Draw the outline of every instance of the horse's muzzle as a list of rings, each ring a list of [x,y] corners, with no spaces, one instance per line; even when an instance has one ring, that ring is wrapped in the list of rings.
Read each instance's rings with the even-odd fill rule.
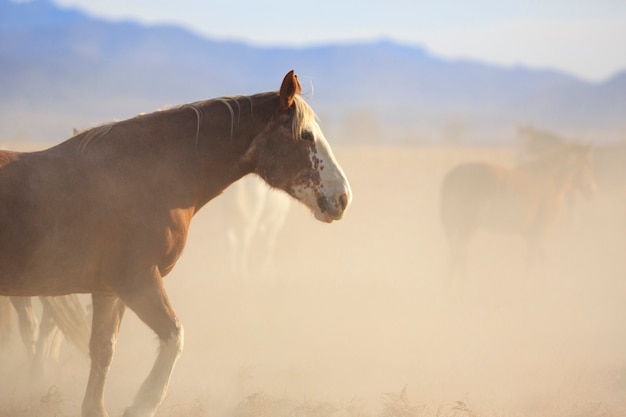
[[[335,220],[338,220],[342,218],[344,213],[350,202],[350,197],[345,193],[341,193],[331,197],[325,196],[321,196],[317,199],[317,203],[319,210],[315,212],[315,217],[319,220],[329,223]]]

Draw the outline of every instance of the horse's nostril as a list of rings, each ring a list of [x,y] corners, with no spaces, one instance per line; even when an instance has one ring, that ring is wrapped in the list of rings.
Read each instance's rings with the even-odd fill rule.
[[[340,195],[338,201],[339,201],[339,205],[341,208],[342,213],[346,208],[348,203],[348,198],[346,194],[344,193]]]
[[[328,202],[326,198],[322,196],[317,199],[317,202],[318,206],[322,212],[326,212],[328,209]]]

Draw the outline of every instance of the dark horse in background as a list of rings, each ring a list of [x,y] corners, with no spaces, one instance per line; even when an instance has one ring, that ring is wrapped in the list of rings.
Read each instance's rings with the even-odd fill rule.
[[[124,310],[128,307],[158,335],[160,348],[153,367],[124,416],[152,416],[166,394],[172,369],[183,348],[183,328],[169,302],[162,280],[174,267],[183,250],[192,217],[207,203],[244,175],[255,173],[273,187],[284,191],[307,206],[319,220],[329,223],[342,218],[351,200],[351,189],[316,121],[315,114],[301,97],[301,86],[292,70],[285,77],[278,91],[247,96],[208,100],[180,106],[91,129],[47,150],[30,153],[0,151],[0,296],[55,296],[73,293],[92,293],[93,317],[90,344],[91,367],[82,407],[84,417],[107,416],[104,404],[104,387]]]
[[[527,244],[527,270],[536,270],[542,266],[544,255],[544,243],[547,233],[559,218],[566,205],[573,195],[580,194],[590,198],[596,187],[593,168],[591,147],[569,142],[513,168],[482,162],[461,164],[453,168],[445,177],[442,185],[440,207],[440,216],[449,247],[449,278],[462,277],[467,273],[468,249],[471,239],[477,230],[488,230],[501,233],[522,236]]]

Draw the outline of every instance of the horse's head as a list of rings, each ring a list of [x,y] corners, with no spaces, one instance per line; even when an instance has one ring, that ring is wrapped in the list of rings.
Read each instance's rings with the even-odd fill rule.
[[[256,168],[255,172],[259,175],[271,186],[283,190],[306,205],[314,214],[317,219],[326,222],[341,219],[352,198],[350,186],[318,124],[314,113],[300,95],[301,87],[295,74],[292,70],[285,77],[279,91],[279,105],[268,127],[254,139],[251,150],[254,154]]]

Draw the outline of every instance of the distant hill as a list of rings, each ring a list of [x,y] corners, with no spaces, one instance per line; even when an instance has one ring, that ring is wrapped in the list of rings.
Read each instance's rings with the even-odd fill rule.
[[[241,43],[210,40],[174,26],[146,26],[133,22],[112,22],[94,19],[79,11],[58,8],[47,0],[18,3],[0,0],[0,142],[15,139],[57,141],[69,136],[72,127],[83,127],[113,119],[122,119],[169,104],[176,104],[224,95],[245,94],[277,89],[284,73],[293,68],[298,73],[313,106],[322,118],[323,126],[334,133],[333,140],[346,143],[367,142],[385,143],[498,140],[483,136],[484,132],[513,132],[517,124],[531,123],[559,131],[574,132],[618,132],[626,127],[626,71],[604,83],[590,83],[557,71],[495,66],[468,60],[448,60],[435,56],[423,48],[386,41],[343,44],[301,48],[260,48]]]

